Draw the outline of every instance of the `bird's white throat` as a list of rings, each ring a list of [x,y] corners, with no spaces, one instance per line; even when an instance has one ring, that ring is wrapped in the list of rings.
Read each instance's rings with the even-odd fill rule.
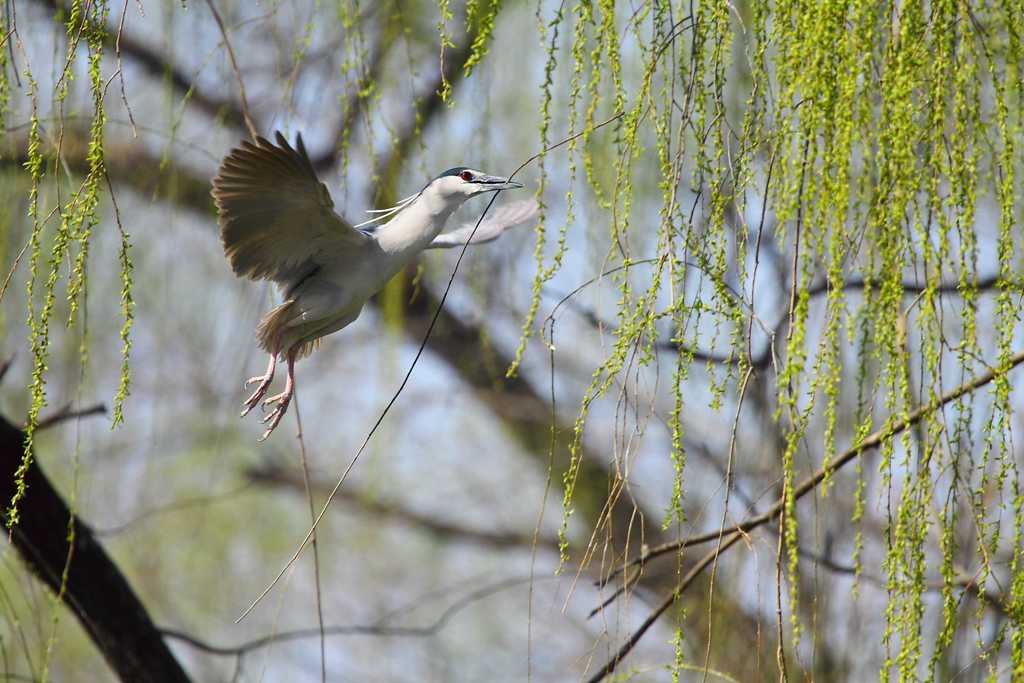
[[[466,200],[466,196],[443,196],[434,188],[428,186],[419,196],[390,221],[376,230],[374,234],[378,244],[384,251],[393,254],[409,251],[417,252],[423,250],[433,239],[439,235],[451,214]]]

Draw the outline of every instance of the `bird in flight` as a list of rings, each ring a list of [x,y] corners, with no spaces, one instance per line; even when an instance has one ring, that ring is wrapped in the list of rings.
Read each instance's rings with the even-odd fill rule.
[[[294,149],[279,132],[275,144],[259,136],[255,142],[244,141],[224,158],[212,185],[225,255],[237,276],[275,282],[283,301],[263,317],[255,330],[259,345],[270,355],[265,374],[248,379],[245,386],[258,385],[243,405],[243,418],[258,405],[274,409],[262,419],[266,427],[260,441],[270,436],[287,410],[295,390],[294,363],[312,352],[324,337],[355,321],[366,302],[426,249],[484,243],[498,238],[504,230],[529,220],[537,213],[538,204],[532,199],[510,203],[476,226],[475,221],[441,234],[450,215],[469,198],[484,193],[524,187],[521,183],[466,167],[451,168],[430,181],[422,190],[388,209],[369,211],[374,217],[354,227],[338,215],[326,186],[318,180],[299,134]],[[283,392],[266,398],[279,360],[287,363],[286,383]]]

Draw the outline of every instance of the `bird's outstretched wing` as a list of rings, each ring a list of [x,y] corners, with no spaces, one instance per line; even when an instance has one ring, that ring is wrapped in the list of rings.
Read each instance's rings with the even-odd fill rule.
[[[254,279],[267,279],[287,285],[304,276],[331,255],[343,250],[356,248],[372,238],[348,225],[333,209],[333,202],[325,185],[318,180],[303,144],[301,134],[297,139],[296,148],[292,148],[281,134],[276,133],[276,145],[261,137],[254,142],[244,141],[224,158],[213,183],[212,195],[217,207],[223,248],[233,270],[237,275]]]
[[[535,198],[530,198],[505,204],[497,209],[483,221],[473,235],[476,221],[466,223],[454,230],[438,235],[426,248],[451,248],[467,244],[477,244],[489,242],[498,238],[505,230],[530,220],[538,213],[539,206]]]

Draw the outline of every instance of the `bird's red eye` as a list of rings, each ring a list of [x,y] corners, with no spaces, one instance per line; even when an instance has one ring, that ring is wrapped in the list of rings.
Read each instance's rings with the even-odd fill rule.
[[[473,179],[473,175],[469,170],[465,170],[460,173],[460,178],[465,181],[468,182]]]

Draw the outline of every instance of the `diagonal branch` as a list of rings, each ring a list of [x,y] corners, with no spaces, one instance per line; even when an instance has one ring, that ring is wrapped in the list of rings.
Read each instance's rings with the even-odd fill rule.
[[[699,562],[690,569],[674,590],[660,603],[656,607],[610,659],[589,679],[587,683],[597,683],[615,671],[620,662],[635,646],[646,632],[657,620],[701,574],[706,567],[711,564],[742,537],[742,533],[736,532],[728,537],[723,539],[722,543],[703,556]]]
[[[730,527],[659,546],[618,568],[611,576],[631,567],[645,564],[651,559],[681,549],[713,541],[720,541],[687,575],[620,648],[589,682],[596,683],[614,671],[620,662],[632,649],[646,630],[678,599],[700,571],[752,530],[778,518],[785,508],[786,501],[783,495],[769,510]],[[988,384],[1024,362],[1024,350],[1010,357],[1002,368],[994,368],[968,381],[927,404],[921,406],[904,418],[897,420],[868,436],[862,441],[838,456],[826,467],[821,468],[801,483],[793,492],[794,502],[816,489],[821,482],[850,462],[879,446],[888,439],[910,428],[928,415]]]
[[[921,419],[985,385],[1008,372],[1024,361],[1024,350],[1011,357],[1003,368],[990,370],[957,387],[929,403],[922,405],[907,416],[871,434],[859,443],[831,460],[828,466],[820,469],[801,483],[794,491],[794,499],[798,500],[813,490],[825,479],[861,455],[881,445],[886,440],[917,424]],[[735,532],[748,532],[778,517],[784,507],[784,501],[780,498],[766,511],[733,526],[655,547],[645,554],[623,565],[616,572],[637,565],[641,565],[654,558],[677,550],[717,540],[724,534]]]

